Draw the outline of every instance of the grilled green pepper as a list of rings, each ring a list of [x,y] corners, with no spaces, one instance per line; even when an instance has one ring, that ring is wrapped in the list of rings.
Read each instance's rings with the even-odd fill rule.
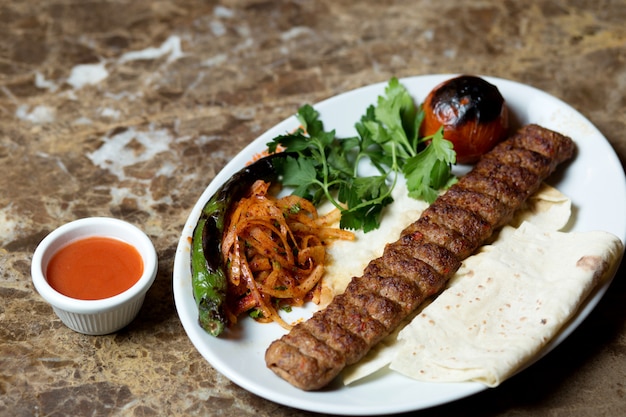
[[[217,190],[204,206],[192,235],[191,250],[191,270],[193,294],[199,311],[199,323],[201,327],[213,336],[218,336],[229,323],[224,310],[227,288],[226,270],[221,254],[221,243],[227,217],[234,203],[244,197],[255,180],[274,181],[278,176],[275,164],[287,156],[287,152],[272,154],[259,160],[237,172]]]

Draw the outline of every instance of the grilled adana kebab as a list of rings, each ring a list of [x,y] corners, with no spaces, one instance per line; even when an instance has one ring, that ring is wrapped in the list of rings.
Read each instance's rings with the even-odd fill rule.
[[[290,332],[271,344],[265,354],[266,365],[275,373],[296,387],[305,390],[316,390],[322,388],[335,378],[344,367],[358,361],[377,343],[393,330],[428,298],[440,292],[460,266],[462,261],[483,245],[496,230],[507,223],[526,199],[538,189],[544,179],[551,175],[559,164],[571,158],[575,150],[574,142],[568,137],[536,125],[527,125],[481,158],[474,168],[424,211],[418,220],[407,227],[396,242],[386,245],[382,256],[371,261],[361,277],[353,277],[344,293],[336,296],[326,308],[315,313],[311,318],[296,325]]]

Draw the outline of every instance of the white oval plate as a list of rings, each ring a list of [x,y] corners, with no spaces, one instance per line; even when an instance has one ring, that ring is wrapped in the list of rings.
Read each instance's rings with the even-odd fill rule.
[[[191,341],[197,349],[215,369],[243,388],[266,399],[291,407],[315,412],[345,415],[378,415],[418,410],[450,402],[482,391],[486,388],[480,383],[427,383],[415,381],[390,371],[381,371],[363,381],[346,387],[336,383],[321,391],[307,392],[297,389],[278,377],[265,366],[264,353],[269,344],[285,332],[275,324],[259,324],[250,319],[243,319],[236,331],[226,337],[215,338],[204,332],[197,323],[197,310],[192,294],[190,270],[190,242],[192,233],[203,206],[221,184],[242,167],[256,154],[266,150],[266,143],[278,135],[294,130],[300,123],[292,116],[270,129],[241,151],[214,179],[199,198],[184,227],[176,252],[173,275],[173,287],[175,302],[181,321]],[[548,181],[572,199],[574,219],[571,229],[580,231],[605,230],[626,240],[626,179],[618,157],[604,136],[581,114],[565,103],[537,89],[518,83],[496,78],[483,77],[499,88],[509,107],[515,125],[534,123],[553,129],[573,138],[578,146],[578,153],[573,162],[552,177]],[[384,94],[385,82],[347,92],[321,102],[314,106],[318,110],[327,130],[334,129],[339,137],[355,135],[354,124],[364,112],[367,106],[376,102],[378,96]],[[449,74],[408,77],[400,80],[419,104],[433,87],[455,75]],[[542,352],[541,357],[562,342],[588,315],[597,304],[610,285],[610,279],[589,300],[574,319]],[[291,313],[293,318],[310,316],[316,307],[308,306]],[[611,192],[606,192],[609,181]]]

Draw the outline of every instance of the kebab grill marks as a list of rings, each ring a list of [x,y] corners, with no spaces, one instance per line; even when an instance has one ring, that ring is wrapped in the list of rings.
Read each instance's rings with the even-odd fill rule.
[[[377,343],[395,328],[427,299],[441,291],[460,266],[462,261],[485,243],[495,230],[507,223],[522,204],[560,164],[574,156],[575,145],[570,138],[536,125],[528,125],[484,155],[472,170],[441,196],[412,224],[403,231],[399,240],[387,245],[382,256],[371,261],[361,277],[353,278],[343,294],[336,296],[326,309],[318,311],[308,320],[297,324],[290,332],[271,344],[265,354],[266,365],[275,373],[293,385],[304,390],[316,390],[322,388],[335,378],[344,367],[358,361]]]

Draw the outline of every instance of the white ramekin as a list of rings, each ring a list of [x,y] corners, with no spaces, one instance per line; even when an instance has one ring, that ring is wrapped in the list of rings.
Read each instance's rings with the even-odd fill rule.
[[[46,236],[35,250],[31,265],[31,274],[34,285],[39,294],[51,305],[54,311],[66,326],[75,331],[90,335],[100,335],[112,333],[128,325],[137,315],[143,303],[146,293],[154,281],[158,266],[156,250],[148,236],[135,226],[119,219],[100,217],[94,217],[77,220],[63,225]],[[142,276],[131,288],[115,296],[97,300],[80,300],[63,295],[50,286],[46,278],[47,266],[53,255],[62,247],[75,240],[95,236],[117,238],[135,247],[143,259],[144,269]]]

